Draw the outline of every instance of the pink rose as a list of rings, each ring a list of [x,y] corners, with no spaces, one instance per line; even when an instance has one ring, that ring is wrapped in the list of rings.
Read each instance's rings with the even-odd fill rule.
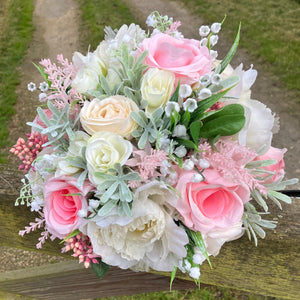
[[[203,174],[206,180],[198,183],[192,183],[193,174],[197,174],[193,171],[180,171],[177,184],[175,188],[181,193],[181,198],[178,199],[177,205],[177,209],[182,216],[187,227],[205,233],[218,230],[226,230],[238,223],[241,219],[244,211],[244,203],[250,200],[250,192],[247,186],[236,184],[229,181],[222,177],[215,169],[206,169]]]
[[[73,231],[86,222],[86,220],[78,216],[78,212],[82,209],[87,209],[88,205],[86,197],[87,193],[93,189],[93,187],[89,182],[83,185],[82,189],[80,189],[76,186],[77,178],[62,176],[63,177],[52,178],[45,183],[44,190],[45,207],[44,212],[47,228],[49,232],[59,238],[63,239]],[[70,195],[73,194],[79,194],[81,195]]]
[[[177,39],[167,34],[159,33],[150,38],[144,40],[141,49],[143,51],[148,50],[148,55],[145,60],[145,62],[148,66],[169,71],[174,73],[177,80],[180,79],[180,84],[192,84],[198,81],[201,76],[211,71],[212,59],[209,54],[209,50],[205,47],[200,47],[200,42],[192,39]]]
[[[270,147],[268,151],[268,152],[263,155],[256,158],[256,160],[268,160],[272,159],[277,161],[278,162],[272,165],[261,167],[264,169],[268,171],[275,172],[275,174],[270,178],[265,180],[264,183],[268,184],[277,181],[278,179],[283,177],[285,173],[284,170],[285,166],[284,159],[283,161],[284,153],[288,150],[286,149],[280,149],[272,147]],[[270,174],[266,174],[265,177],[266,177]]]

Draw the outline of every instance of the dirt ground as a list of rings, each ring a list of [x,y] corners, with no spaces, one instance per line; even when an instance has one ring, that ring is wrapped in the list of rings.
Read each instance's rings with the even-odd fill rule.
[[[10,123],[10,140],[15,141],[29,131],[29,127],[25,128],[24,124],[34,118],[35,114],[34,106],[39,104],[38,99],[38,92],[33,93],[27,92],[27,84],[32,81],[39,85],[42,79],[39,73],[32,64],[32,62],[38,63],[41,58],[48,58],[55,59],[56,55],[62,53],[70,59],[74,51],[79,49],[79,26],[80,14],[76,0],[35,0],[34,18],[35,30],[33,40],[27,52],[26,58],[20,68],[22,76],[22,82],[17,90],[18,100],[16,107],[16,114]],[[258,72],[258,78],[252,89],[253,99],[259,99],[279,115],[281,122],[281,130],[273,139],[273,146],[281,148],[286,147],[288,151],[285,157],[287,178],[300,177],[300,145],[299,141],[300,117],[300,105],[296,105],[292,93],[285,90],[278,79],[256,64],[254,59],[250,57],[245,50],[239,49],[233,62],[233,67],[243,62],[246,69],[253,63]],[[164,0],[123,0],[131,9],[134,15],[143,23],[151,12],[155,10],[173,17],[182,22],[181,30],[187,38],[198,38],[198,27],[204,23],[202,19],[191,15],[185,8],[176,2]],[[14,259],[5,259],[5,255],[11,252],[10,248],[0,247],[0,271],[8,270],[35,265],[40,261],[49,259],[43,255],[32,254],[28,252],[17,253]],[[216,48],[218,50],[220,60],[229,49],[233,41],[227,41],[221,36],[221,40]],[[10,156],[9,164],[17,166],[17,160]],[[26,260],[28,263],[22,265],[21,260]],[[300,188],[299,183],[292,188]],[[34,259],[30,258],[34,255]]]

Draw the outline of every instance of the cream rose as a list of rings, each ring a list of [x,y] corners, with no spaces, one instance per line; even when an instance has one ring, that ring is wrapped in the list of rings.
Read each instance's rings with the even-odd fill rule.
[[[135,130],[137,126],[136,122],[129,116],[132,111],[138,111],[139,109],[135,102],[130,99],[120,95],[116,95],[100,100],[96,98],[89,102],[87,101],[85,102],[80,114],[80,120],[83,127],[89,134],[93,134],[99,131],[105,131],[112,132],[127,138],[131,138],[130,137],[131,132]]]
[[[95,185],[101,184],[101,180],[95,176],[95,172],[106,172],[110,168],[114,168],[115,163],[125,164],[132,152],[133,147],[131,143],[120,136],[110,132],[101,131],[94,134],[88,141],[86,152],[86,156],[89,179]]]
[[[144,75],[141,84],[141,88],[142,98],[148,103],[146,111],[149,113],[153,112],[156,109],[161,106],[165,106],[171,96],[174,89],[175,79],[175,75],[168,71],[160,70],[157,68],[150,68]]]
[[[171,215],[174,209],[173,208],[175,196],[166,186],[161,183],[155,181],[147,184],[137,189],[134,198],[132,208],[132,217],[123,216],[119,216],[116,208],[112,210],[109,214],[103,217],[95,217],[87,226],[87,233],[91,240],[94,252],[100,256],[104,262],[110,265],[118,266],[123,269],[130,268],[141,271],[147,270],[150,268],[161,271],[172,271],[174,267],[179,265],[179,261],[186,256],[186,251],[185,246],[188,242],[188,238],[185,230],[175,224]]]

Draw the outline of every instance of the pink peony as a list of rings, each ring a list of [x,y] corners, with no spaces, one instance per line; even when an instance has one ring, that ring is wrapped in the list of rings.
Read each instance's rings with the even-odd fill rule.
[[[250,192],[247,186],[230,182],[220,175],[219,172],[213,169],[206,169],[203,174],[205,176],[205,180],[198,183],[193,183],[192,180],[195,171],[180,171],[177,184],[175,188],[181,193],[181,197],[178,200],[177,205],[177,209],[182,216],[183,216],[185,225],[191,229],[205,233],[218,230],[226,230],[238,223],[241,219],[244,211],[244,203],[250,200]]]
[[[256,160],[268,160],[272,159],[277,161],[278,162],[272,165],[266,166],[262,168],[268,171],[275,172],[275,173],[272,178],[267,179],[263,182],[267,184],[277,181],[278,179],[283,177],[285,173],[284,170],[285,166],[284,159],[283,161],[284,153],[288,150],[286,149],[280,149],[272,147],[270,147],[268,151],[268,152],[263,155],[256,158]],[[265,175],[268,176],[268,174]]]
[[[205,47],[200,47],[199,41],[188,39],[177,39],[167,34],[159,33],[150,38],[145,39],[142,44],[141,51],[148,51],[148,55],[145,60],[145,62],[148,66],[169,71],[174,73],[177,80],[180,79],[181,84],[192,84],[198,81],[201,76],[211,71],[212,59],[209,54],[209,50]]]
[[[76,178],[65,176],[54,178],[52,178],[45,183],[44,190],[45,207],[44,210],[45,219],[48,231],[55,236],[62,239],[85,223],[85,219],[79,217],[78,212],[82,209],[86,210],[88,206],[86,195],[94,188],[89,182],[83,185],[82,189],[80,189],[76,186],[77,180]],[[75,194],[81,194],[79,195],[73,195]]]

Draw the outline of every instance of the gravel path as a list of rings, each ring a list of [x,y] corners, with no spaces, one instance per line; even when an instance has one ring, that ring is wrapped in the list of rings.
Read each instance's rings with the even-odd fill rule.
[[[22,82],[17,91],[18,97],[18,103],[16,107],[16,114],[11,123],[11,140],[15,141],[20,135],[24,135],[28,130],[24,128],[24,124],[35,116],[35,112],[31,107],[38,104],[37,95],[27,91],[27,85],[31,80],[37,84],[42,81],[40,75],[32,65],[32,61],[38,63],[44,57],[56,58],[56,54],[63,53],[65,57],[71,58],[73,52],[79,49],[78,21],[81,17],[75,0],[35,0],[34,22],[36,29],[32,43],[27,53],[25,60],[20,69],[22,76]],[[300,105],[295,105],[291,94],[284,89],[279,81],[270,74],[262,71],[259,65],[255,65],[255,60],[250,58],[245,50],[239,49],[232,66],[237,66],[241,61],[247,69],[252,62],[259,73],[257,81],[252,89],[254,99],[262,101],[281,117],[281,132],[274,136],[274,146],[288,148],[286,159],[287,178],[300,177],[300,166],[299,162],[300,156],[299,129]],[[123,0],[131,9],[133,14],[138,18],[141,23],[145,22],[146,18],[152,11],[156,10],[163,14],[167,14],[182,22],[181,30],[186,37],[193,38],[198,38],[198,27],[204,23],[202,19],[191,15],[185,8],[176,2],[163,0]],[[7,247],[0,247],[0,271],[29,267],[60,260],[64,258],[50,256],[45,254],[12,249]],[[233,41],[225,41],[220,35],[221,39],[217,48],[221,59],[226,54]],[[17,165],[16,161],[11,159],[10,163]],[[294,188],[300,188],[299,184]]]

